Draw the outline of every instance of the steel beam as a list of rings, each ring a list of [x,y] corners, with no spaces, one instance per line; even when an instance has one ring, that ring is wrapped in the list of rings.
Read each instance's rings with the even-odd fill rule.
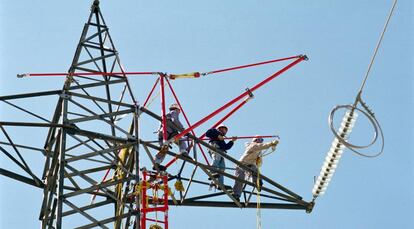
[[[190,202],[185,202],[179,205],[180,206],[204,207],[220,207],[231,208],[235,208],[240,207],[233,202],[208,201],[192,201]],[[261,208],[264,209],[276,209],[297,210],[304,210],[308,209],[305,206],[297,204],[292,204],[272,203],[260,203]],[[243,205],[239,208],[257,208],[257,203],[252,202],[247,205]],[[173,201],[169,200],[168,202],[170,205],[174,205]]]
[[[17,99],[28,98],[44,96],[55,95],[61,94],[62,90],[53,90],[51,91],[36,92],[32,93],[19,94],[6,96],[2,96],[0,97],[0,101],[10,100]]]
[[[45,184],[37,182],[33,179],[19,175],[19,174],[12,172],[11,171],[0,168],[0,175],[3,175],[15,180],[31,185],[38,188],[43,188]]]

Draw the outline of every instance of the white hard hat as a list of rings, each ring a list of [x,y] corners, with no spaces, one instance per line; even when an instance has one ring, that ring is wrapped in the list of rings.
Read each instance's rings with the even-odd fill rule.
[[[262,138],[258,135],[256,135],[252,140],[252,142],[253,142],[261,143],[265,140]]]
[[[170,110],[175,109],[180,109],[180,106],[176,103],[172,103],[174,104],[171,104],[169,108]]]
[[[222,128],[224,128],[228,130],[228,127],[224,124],[220,124],[218,127],[217,125],[217,129]]]

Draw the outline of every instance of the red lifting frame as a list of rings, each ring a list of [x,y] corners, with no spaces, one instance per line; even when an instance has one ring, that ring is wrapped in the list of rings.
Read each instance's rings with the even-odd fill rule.
[[[162,118],[162,122],[163,136],[163,140],[165,141],[169,140],[167,139],[166,122],[166,116],[165,103],[165,99],[164,82],[164,74],[160,73],[159,76],[160,82],[161,96],[161,100]]]
[[[183,131],[179,134],[175,136],[175,140],[179,139],[183,136],[199,126],[213,117],[222,111],[235,103],[252,92],[256,90],[265,84],[269,82],[280,75],[281,74],[294,66],[300,62],[307,59],[307,57],[303,55],[299,55],[301,56],[296,56],[297,59],[288,65],[272,75],[267,78],[261,82],[257,84],[249,90],[243,93],[229,102],[212,113],[199,121],[192,126]],[[293,58],[288,58],[290,59],[294,58],[292,57]]]
[[[180,102],[179,101],[177,96],[168,79],[166,77],[166,81],[175,99],[175,100],[179,106],[182,112],[188,126],[190,127],[191,125],[185,113],[185,112],[182,107]],[[210,166],[210,164],[207,158],[203,149],[199,143],[197,143],[198,146],[201,151],[204,158],[207,164]],[[167,163],[165,167],[167,168],[173,164],[178,158],[174,158],[168,163]],[[192,129],[191,131],[194,136],[196,136],[195,132]]]
[[[231,111],[221,119],[215,124],[211,127],[214,128],[215,128],[221,124],[228,118],[238,110],[244,105],[247,103],[250,98],[246,98],[243,102],[238,105]],[[199,137],[201,139],[205,137],[205,132],[203,135]]]
[[[160,79],[161,78],[157,78],[157,79],[148,96],[145,101],[143,105],[143,107],[146,107],[147,104],[155,89]]]
[[[217,127],[219,125],[225,120],[229,117],[236,111],[242,107],[243,105],[247,103],[248,99],[246,99],[236,107],[224,117],[211,128],[213,128]],[[197,143],[202,153],[204,158],[209,166],[210,166],[210,163],[209,163],[201,146],[199,143]],[[165,167],[167,168],[176,161],[178,160],[178,158],[174,158],[168,163],[167,163]],[[205,133],[200,137],[201,138],[205,137]],[[193,130],[191,130],[194,136],[195,136],[195,134]],[[190,125],[187,120],[188,125],[190,126]],[[181,105],[180,106],[181,108]]]
[[[252,67],[262,65],[268,64],[272,63],[277,62],[288,60],[297,58],[300,56],[292,56],[294,57],[290,57],[278,59],[268,61],[260,62],[252,64],[245,65],[229,68],[219,70],[211,71],[203,74],[205,75],[214,74],[229,71],[236,70],[244,68]]]
[[[146,221],[156,222],[159,223],[163,223],[164,225],[164,229],[168,229],[168,192],[169,194],[168,185],[168,180],[167,175],[163,175],[161,176],[163,185],[164,185],[163,206],[159,207],[149,207],[147,201],[147,196],[148,198],[147,191],[147,177],[148,175],[146,171],[143,171],[143,178],[141,188],[142,186],[142,197],[141,201],[142,207],[140,211],[141,211],[141,220],[140,218],[141,223],[140,228],[142,229],[146,229]],[[160,221],[149,218],[147,218],[147,213],[153,212],[157,212],[155,211],[160,211],[164,213],[164,221]],[[155,192],[159,190],[154,186],[159,184],[152,185],[150,183],[150,186],[153,190]],[[153,200],[154,202],[159,200]],[[158,176],[158,174],[155,175]]]
[[[256,136],[237,136],[237,139],[245,139],[260,138],[276,138],[280,136],[274,135],[258,135]],[[208,138],[202,137],[198,138],[201,140],[208,140]],[[224,137],[224,139],[231,139],[231,137]]]
[[[94,193],[91,200],[91,204],[93,204],[96,198],[96,196],[100,189],[98,187],[95,193]],[[101,182],[101,183],[105,182],[108,175],[109,175],[110,169],[107,169],[107,170]]]
[[[127,75],[158,75],[162,73],[156,72],[125,72],[121,68],[122,72],[78,72],[70,74],[68,73],[32,73],[18,74],[19,77],[29,77],[50,76],[94,76]],[[212,71],[205,73],[200,74],[202,75],[206,75],[219,73],[234,70],[251,67],[267,64],[286,60],[298,58],[298,56],[292,56],[294,57],[290,57],[278,59],[267,61],[251,64],[245,65],[229,68],[218,70]],[[175,75],[171,75],[169,76],[173,76]]]
[[[28,77],[47,76],[102,76],[121,75],[149,75],[160,74],[157,72],[81,72],[77,72],[75,73],[33,73],[19,74],[18,76],[24,77]]]

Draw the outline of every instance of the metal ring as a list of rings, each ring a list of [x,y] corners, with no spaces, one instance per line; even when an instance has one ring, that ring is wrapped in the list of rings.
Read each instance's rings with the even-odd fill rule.
[[[329,119],[328,118],[329,125],[331,130],[335,136],[340,142],[342,144],[348,147],[349,148],[355,148],[359,149],[366,148],[373,145],[376,141],[378,137],[378,128],[375,121],[374,120],[367,112],[351,105],[338,105],[330,112]],[[375,130],[374,132],[374,136],[371,142],[367,145],[356,145],[349,143],[343,138],[341,137],[335,129],[333,125],[333,122],[334,114],[337,110],[343,108],[347,109],[352,111],[350,112],[354,112],[354,110],[357,110],[364,114],[370,121],[373,126]]]
[[[331,110],[328,120],[331,131],[340,142],[342,144],[358,155],[371,158],[376,157],[383,153],[383,151],[385,143],[382,129],[379,123],[374,116],[371,115],[367,112],[361,109],[351,105],[339,105],[337,106]],[[370,143],[370,144],[364,146],[360,146],[349,143],[339,135],[333,126],[333,120],[334,114],[338,109],[342,109],[343,108],[347,109],[352,111],[357,110],[364,114],[370,121],[374,128],[374,135],[373,139]],[[378,133],[380,133],[381,142],[382,142],[381,148],[379,152],[372,155],[364,154],[354,149],[360,149],[367,148],[371,146],[377,141],[378,137]]]

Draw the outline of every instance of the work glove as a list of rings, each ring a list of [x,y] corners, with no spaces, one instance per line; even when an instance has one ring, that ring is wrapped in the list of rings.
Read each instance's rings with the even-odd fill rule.
[[[279,142],[278,140],[273,140],[271,143],[272,146],[276,146]]]
[[[235,137],[234,135],[231,139],[231,141],[235,142],[237,139],[236,135]]]

